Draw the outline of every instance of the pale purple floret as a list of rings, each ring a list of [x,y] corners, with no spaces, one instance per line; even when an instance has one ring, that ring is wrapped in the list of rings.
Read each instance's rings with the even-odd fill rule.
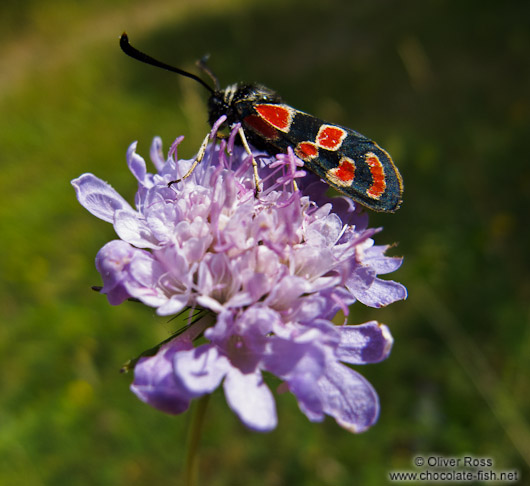
[[[167,183],[185,175],[193,160],[176,160],[177,139],[164,160],[159,137],[153,141],[150,155],[157,172],[149,173],[133,143],[127,153],[127,164],[139,183],[134,208],[106,183],[89,173],[73,181],[80,203],[97,217],[112,223],[119,238],[104,245],[95,259],[104,284],[102,290],[114,306],[131,297],[155,308],[159,315],[173,315],[188,307],[208,310],[207,317],[194,323],[185,332],[161,346],[156,355],[139,359],[131,389],[140,399],[165,412],[180,413],[187,409],[191,400],[211,392],[222,384],[229,406],[249,428],[263,432],[275,428],[277,421],[274,398],[261,373],[270,372],[283,380],[279,390],[294,393],[302,411],[311,421],[321,421],[328,414],[349,431],[361,432],[377,421],[379,401],[370,383],[344,363],[359,365],[381,361],[389,355],[393,340],[387,327],[374,321],[359,325],[334,325],[330,321],[340,309],[347,315],[349,306],[357,300],[371,307],[381,307],[406,297],[406,289],[399,283],[378,278],[399,268],[402,258],[384,256],[387,246],[375,246],[372,237],[378,230],[367,227],[367,216],[348,199],[325,197],[325,184],[299,170],[300,162],[292,153],[269,156],[255,152],[263,188],[256,198],[251,159],[242,148],[233,144],[235,131],[228,141],[209,144],[204,159],[190,177],[169,187]],[[208,343],[194,347],[193,340],[202,334]],[[292,190],[295,177],[302,191]]]

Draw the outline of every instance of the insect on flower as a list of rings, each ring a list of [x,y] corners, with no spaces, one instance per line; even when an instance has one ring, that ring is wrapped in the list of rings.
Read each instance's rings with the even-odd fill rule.
[[[259,180],[256,163],[248,144],[271,155],[287,152],[289,146],[303,162],[305,167],[323,179],[331,186],[352,199],[375,211],[395,212],[401,204],[403,188],[402,178],[388,153],[368,138],[351,129],[326,122],[287,105],[276,92],[260,84],[236,83],[221,90],[219,81],[202,59],[197,65],[213,80],[214,88],[198,76],[157,60],[131,46],[125,32],[120,39],[120,46],[126,54],[142,62],[171,71],[195,80],[211,93],[208,102],[209,122],[212,126],[223,114],[227,117],[223,125],[232,128],[239,123],[239,135],[246,152],[252,157],[256,184],[256,192],[259,192]],[[193,165],[183,179],[189,176],[204,156],[208,140],[208,135],[203,142]]]

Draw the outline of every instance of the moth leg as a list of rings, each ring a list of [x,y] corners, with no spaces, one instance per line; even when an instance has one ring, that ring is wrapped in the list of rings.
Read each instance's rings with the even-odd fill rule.
[[[244,148],[248,155],[251,157],[253,168],[255,183],[255,196],[257,197],[260,191],[261,191],[260,186],[260,180],[258,172],[258,166],[256,161],[251,151],[242,127],[239,127],[238,133],[241,139]]]
[[[209,132],[204,139],[200,147],[199,151],[195,160],[190,168],[186,174],[182,177],[178,179],[171,181],[167,184],[169,187],[174,184],[179,182],[189,177],[193,172],[197,166],[202,160],[204,157],[208,143],[209,137],[211,136]]]

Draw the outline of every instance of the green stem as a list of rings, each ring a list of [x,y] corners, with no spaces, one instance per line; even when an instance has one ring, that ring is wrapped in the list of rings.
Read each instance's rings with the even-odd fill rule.
[[[191,425],[188,436],[187,443],[187,453],[186,457],[184,483],[187,486],[196,486],[197,472],[196,461],[198,448],[209,398],[210,394],[207,394],[198,400],[194,412]]]

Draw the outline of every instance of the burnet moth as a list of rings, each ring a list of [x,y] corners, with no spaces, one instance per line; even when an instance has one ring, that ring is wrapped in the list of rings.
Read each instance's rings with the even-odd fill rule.
[[[138,60],[179,74],[195,80],[211,93],[208,102],[209,122],[212,126],[222,115],[226,115],[225,126],[232,127],[240,122],[239,136],[247,152],[252,156],[248,142],[257,149],[265,151],[271,155],[284,152],[290,147],[304,163],[304,167],[310,170],[346,196],[375,211],[395,212],[401,204],[403,188],[402,178],[388,153],[371,140],[351,129],[323,121],[313,116],[297,110],[286,104],[277,93],[260,84],[235,83],[221,90],[219,82],[203,61],[199,62],[199,66],[214,82],[213,88],[198,76],[157,60],[131,46],[125,32],[120,39],[121,49],[128,55]],[[183,178],[187,177],[204,156],[208,138],[206,136],[192,169]],[[253,159],[257,191],[259,191],[259,181],[256,164]]]

